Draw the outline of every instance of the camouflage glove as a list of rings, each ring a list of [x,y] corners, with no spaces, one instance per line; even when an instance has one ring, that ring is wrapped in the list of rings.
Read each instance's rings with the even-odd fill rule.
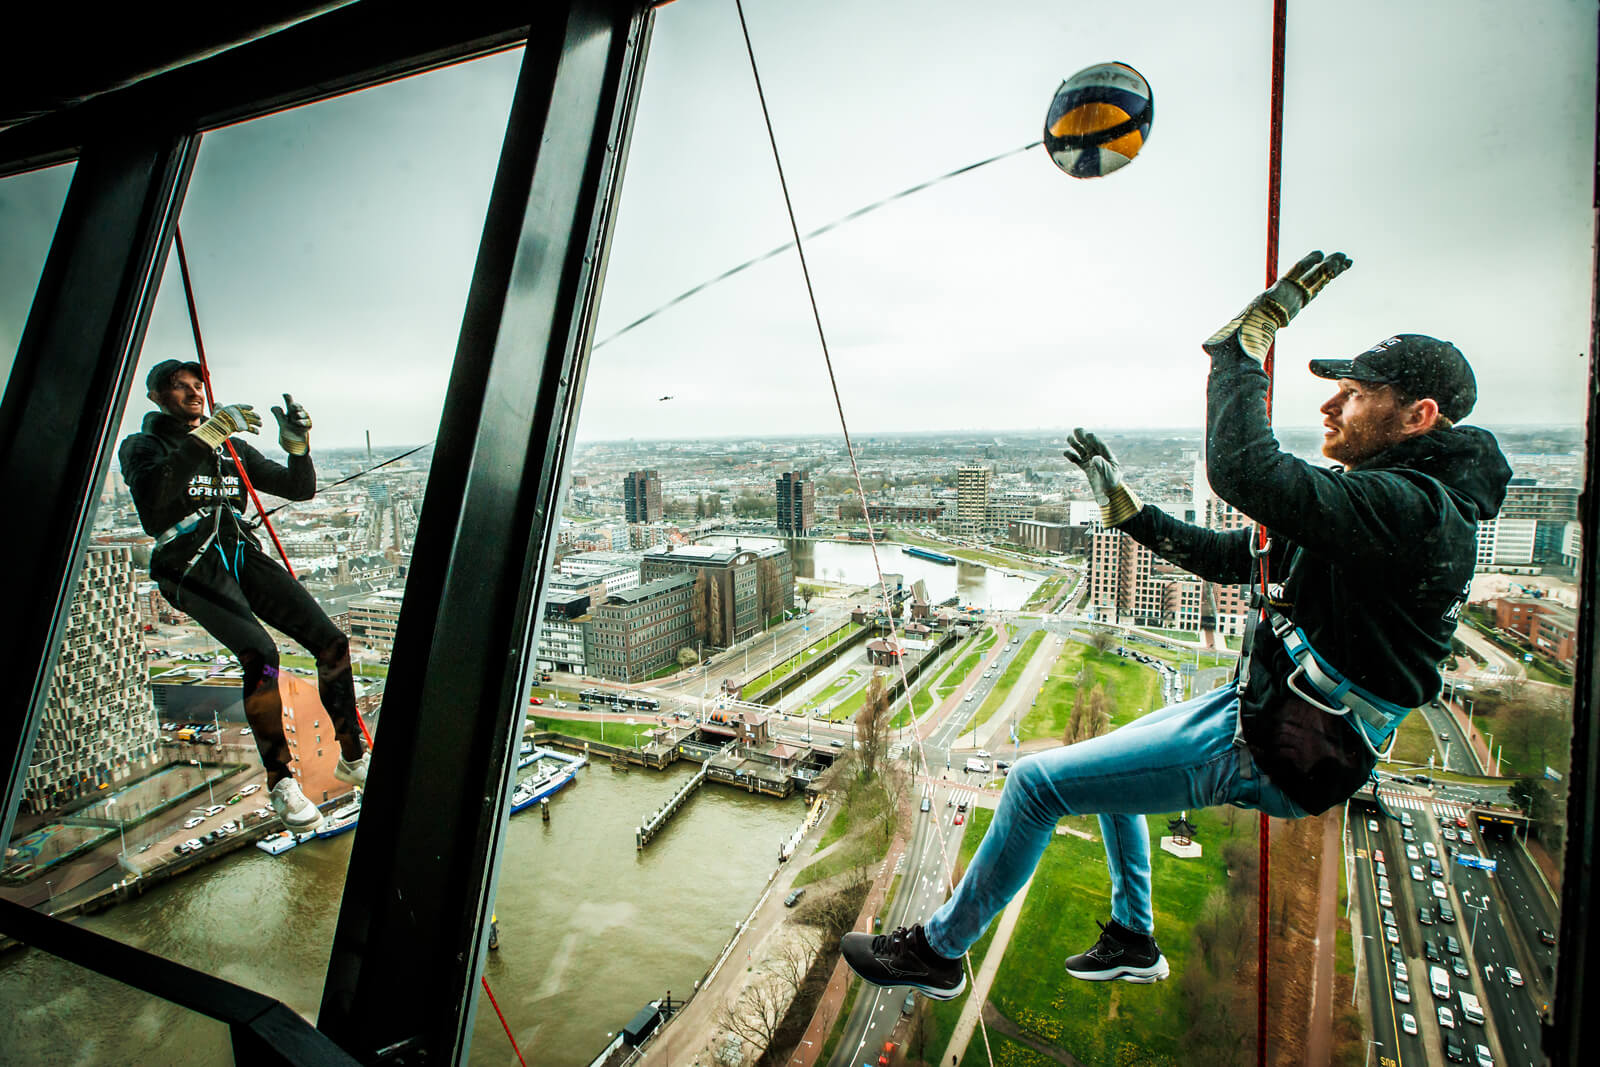
[[[1142,509],[1143,503],[1123,481],[1120,465],[1110,450],[1093,434],[1078,428],[1071,435],[1064,455],[1082,470],[1089,482],[1091,490],[1100,507],[1104,526],[1114,527],[1130,520]]]
[[[201,440],[209,449],[215,449],[234,433],[243,432],[258,433],[262,421],[251,406],[242,404],[218,407],[211,417],[191,431],[189,435]]]
[[[1352,265],[1352,261],[1342,253],[1335,253],[1325,258],[1320,251],[1313,251],[1301,259],[1269,290],[1259,295],[1237,316],[1219,330],[1201,346],[1209,353],[1238,332],[1240,346],[1249,356],[1263,363],[1274,339],[1276,330],[1287,325],[1324,286]]]
[[[283,394],[284,407],[274,406],[270,409],[279,424],[280,445],[289,455],[306,455],[309,449],[309,434],[312,424],[309,414],[303,406],[293,401],[291,394]]]

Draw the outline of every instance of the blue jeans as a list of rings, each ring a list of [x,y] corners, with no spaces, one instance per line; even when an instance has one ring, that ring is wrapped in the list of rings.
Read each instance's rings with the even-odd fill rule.
[[[1098,814],[1110,871],[1112,919],[1135,932],[1153,933],[1149,839],[1145,815],[1228,804],[1258,809],[1281,818],[1300,818],[1306,815],[1257,769],[1238,731],[1239,698],[1232,684],[1154,712],[1101,737],[1025,757],[1012,767],[992,824],[955,892],[924,927],[929,946],[947,959],[962,956],[1032,875],[1059,819],[1067,815]]]

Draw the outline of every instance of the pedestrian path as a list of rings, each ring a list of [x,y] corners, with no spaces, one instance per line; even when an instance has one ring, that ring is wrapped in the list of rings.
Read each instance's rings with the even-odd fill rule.
[[[1437,817],[1464,818],[1468,816],[1468,808],[1458,803],[1424,798],[1412,793],[1379,790],[1378,795],[1383,802],[1393,808],[1432,813]]]

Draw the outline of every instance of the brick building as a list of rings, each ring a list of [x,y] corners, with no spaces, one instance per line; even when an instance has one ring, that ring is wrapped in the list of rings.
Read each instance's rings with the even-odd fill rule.
[[[592,608],[584,626],[586,666],[589,675],[625,682],[643,681],[675,664],[680,649],[695,647],[691,610],[691,602],[695,581],[694,573],[680,572],[619,592],[606,603]]]

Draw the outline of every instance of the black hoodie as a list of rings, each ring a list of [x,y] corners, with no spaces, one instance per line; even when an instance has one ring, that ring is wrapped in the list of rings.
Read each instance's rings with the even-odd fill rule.
[[[213,450],[191,434],[187,425],[159,410],[146,415],[140,432],[127,437],[119,446],[119,464],[145,531],[154,537],[195,513],[224,501],[240,514],[248,507],[247,494],[225,446]],[[315,467],[309,455],[289,455],[288,467],[266,458],[237,436],[231,439],[250,480],[258,491],[291,500],[309,500],[315,491]]]
[[[1316,467],[1281,451],[1266,416],[1267,373],[1239,349],[1236,338],[1213,349],[1207,408],[1207,468],[1212,491],[1268,530],[1270,599],[1301,628],[1318,655],[1355,683],[1390,702],[1414,708],[1434,698],[1442,685],[1436,665],[1445,659],[1475,565],[1477,523],[1499,512],[1511,471],[1492,434],[1472,426],[1445,427],[1402,442],[1349,470]],[[1375,762],[1348,721],[1317,710],[1294,696],[1283,683],[1294,667],[1281,642],[1264,627],[1258,630],[1242,710],[1245,738],[1260,768],[1301,807],[1314,815],[1342,801],[1366,780]],[[1209,581],[1246,584],[1257,580],[1249,545],[1253,530],[1212,531],[1180,522],[1149,506],[1119,528],[1164,557]]]

